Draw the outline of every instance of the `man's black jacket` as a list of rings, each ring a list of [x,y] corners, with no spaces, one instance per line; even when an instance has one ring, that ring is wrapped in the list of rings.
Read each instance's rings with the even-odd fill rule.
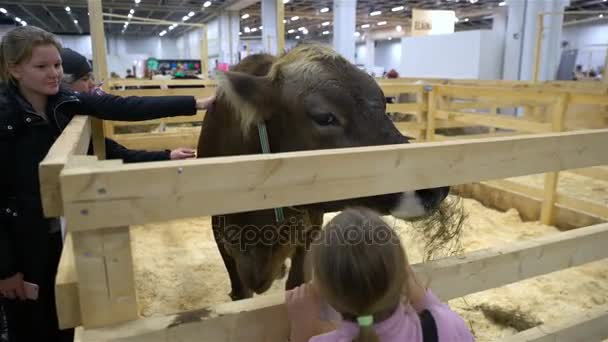
[[[14,85],[0,82],[0,280],[22,271],[27,278],[24,261],[29,263],[45,258],[46,254],[32,250],[31,242],[46,240],[44,234],[48,234],[51,222],[43,217],[39,185],[38,166],[62,131],[74,115],[89,115],[103,119],[127,121],[139,121],[171,116],[192,115],[196,114],[196,102],[194,97],[185,96],[175,97],[119,97],[111,95],[92,95],[73,92],[63,88],[55,95],[49,97],[46,113],[46,119],[35,112],[29,102],[22,97]]]

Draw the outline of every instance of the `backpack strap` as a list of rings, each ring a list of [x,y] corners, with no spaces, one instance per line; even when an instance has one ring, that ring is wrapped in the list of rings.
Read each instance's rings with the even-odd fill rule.
[[[423,310],[418,314],[421,323],[422,333],[422,338],[423,342],[438,342],[438,333],[436,323],[432,315],[429,310]]]

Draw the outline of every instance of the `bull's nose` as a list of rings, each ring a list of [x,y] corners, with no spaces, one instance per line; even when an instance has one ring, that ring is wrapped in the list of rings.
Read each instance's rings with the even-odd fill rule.
[[[435,209],[439,207],[439,206],[448,195],[450,187],[438,187],[440,188],[425,189],[416,191],[416,193],[421,199],[424,207],[428,209]]]

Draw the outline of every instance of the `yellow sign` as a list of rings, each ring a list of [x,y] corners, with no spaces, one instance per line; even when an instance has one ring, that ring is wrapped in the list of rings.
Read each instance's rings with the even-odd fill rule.
[[[456,17],[454,11],[438,10],[420,10],[414,9],[412,12],[412,36],[417,36],[454,33],[454,28]]]

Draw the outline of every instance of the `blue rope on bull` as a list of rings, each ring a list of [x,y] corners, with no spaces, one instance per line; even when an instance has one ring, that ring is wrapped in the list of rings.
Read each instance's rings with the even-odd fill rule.
[[[271,153],[269,143],[268,135],[266,125],[263,121],[257,124],[260,141],[263,154],[267,154]],[[276,222],[279,223],[283,221],[284,217],[283,208],[274,208]]]

